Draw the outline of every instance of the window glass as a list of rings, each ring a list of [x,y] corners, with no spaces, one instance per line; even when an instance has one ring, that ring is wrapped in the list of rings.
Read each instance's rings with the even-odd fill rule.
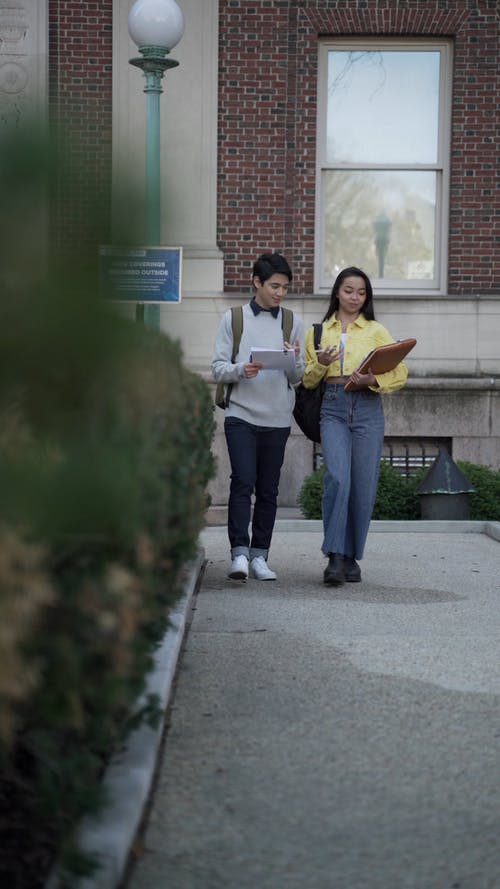
[[[327,158],[328,162],[413,163],[437,163],[437,153],[440,55],[436,52],[388,52],[359,50],[342,52],[332,51],[328,53],[327,146]]]
[[[349,265],[357,265],[364,269],[370,278],[415,279],[434,279],[435,218],[436,214],[436,173],[432,171],[386,171],[342,170],[324,172],[325,214],[325,255],[324,278],[333,279],[341,269]]]

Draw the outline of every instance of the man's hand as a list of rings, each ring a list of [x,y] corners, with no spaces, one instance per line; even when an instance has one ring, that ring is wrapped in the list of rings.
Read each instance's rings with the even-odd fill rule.
[[[289,343],[285,341],[284,342],[284,348],[288,350],[289,350],[293,349],[295,353],[295,358],[297,359],[300,355],[300,343],[298,339],[296,339],[294,344],[293,346]]]
[[[249,362],[244,365],[243,374],[245,379],[250,379],[256,377],[258,373],[263,367],[262,362]]]

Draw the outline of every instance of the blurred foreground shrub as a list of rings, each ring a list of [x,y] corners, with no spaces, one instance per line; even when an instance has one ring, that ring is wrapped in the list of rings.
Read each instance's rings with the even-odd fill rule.
[[[0,698],[0,874],[3,886],[41,887],[55,855],[76,872],[87,868],[71,838],[80,818],[103,805],[100,778],[107,759],[137,720],[158,717],[155,700],[140,714],[131,713],[168,622],[168,611],[181,591],[183,566],[194,555],[205,512],[207,483],[212,476],[213,406],[207,385],[185,368],[178,343],[119,316],[116,309],[100,299],[93,268],[74,255],[44,267],[39,229],[32,230],[33,217],[42,217],[44,187],[52,175],[43,145],[4,147],[0,160],[0,183],[5,204],[12,208],[8,226],[0,222],[1,281],[0,366]]]
[[[419,470],[408,477],[404,476],[387,462],[381,461],[380,472],[376,500],[372,517],[375,520],[417,520],[421,519],[420,499],[417,493],[417,488],[427,470]],[[457,465],[475,489],[470,495],[470,520],[483,521],[500,521],[500,472],[491,468],[463,461],[457,461]],[[305,478],[298,496],[298,503],[304,516],[309,519],[321,519],[321,503],[323,488],[324,469],[322,465],[319,469]]]

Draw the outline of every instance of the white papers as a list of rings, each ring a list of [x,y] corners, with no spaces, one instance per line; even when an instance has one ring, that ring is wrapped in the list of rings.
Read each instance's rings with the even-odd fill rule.
[[[294,366],[294,349],[286,349],[276,350],[253,347],[250,356],[250,361],[254,363],[258,362],[262,364],[264,370],[283,370],[281,371],[291,370]]]

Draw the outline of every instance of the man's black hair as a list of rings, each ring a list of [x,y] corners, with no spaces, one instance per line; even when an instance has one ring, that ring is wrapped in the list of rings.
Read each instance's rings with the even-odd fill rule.
[[[277,252],[272,253],[265,253],[260,256],[254,264],[252,272],[252,279],[257,276],[262,284],[274,274],[278,273],[283,274],[291,281],[293,276],[291,269],[286,259]]]

